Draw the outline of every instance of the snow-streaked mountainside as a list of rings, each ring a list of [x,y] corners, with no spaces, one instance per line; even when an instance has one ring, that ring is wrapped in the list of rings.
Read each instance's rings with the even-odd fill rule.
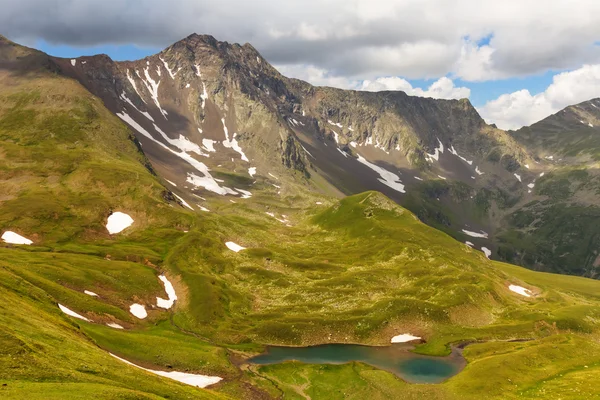
[[[409,96],[402,92],[360,92],[313,86],[305,82],[281,76],[250,44],[241,45],[218,41],[211,36],[194,34],[153,56],[133,62],[114,62],[105,56],[83,57],[76,60],[51,59],[64,73],[77,79],[93,93],[99,96],[110,110],[130,126],[159,175],[169,182],[169,187],[190,209],[201,210],[196,196],[210,193],[234,198],[251,195],[256,180],[277,193],[288,189],[272,177],[278,175],[322,192],[350,194],[370,190],[381,191],[414,212],[424,221],[464,241],[464,231],[490,231],[489,237],[474,239],[476,248],[486,247],[493,258],[513,261],[532,268],[595,276],[596,258],[589,254],[599,241],[559,261],[564,249],[557,245],[538,252],[535,238],[568,244],[569,249],[581,245],[571,231],[546,236],[547,227],[533,220],[515,221],[525,208],[548,197],[543,192],[564,164],[557,165],[554,144],[536,134],[532,139],[524,133],[542,126],[552,126],[565,151],[578,154],[593,151],[587,146],[573,148],[560,132],[573,128],[593,134],[596,130],[595,103],[568,109],[557,114],[574,114],[561,124],[551,122],[556,116],[514,133],[508,133],[486,124],[467,100],[439,100]],[[569,194],[567,208],[580,203]],[[528,246],[522,246],[522,237],[527,237]]]

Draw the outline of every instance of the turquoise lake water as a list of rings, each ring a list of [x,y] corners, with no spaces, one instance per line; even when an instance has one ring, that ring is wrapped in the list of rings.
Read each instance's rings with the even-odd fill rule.
[[[400,344],[382,347],[342,344],[329,344],[324,345],[305,347],[290,347],[268,346],[266,352],[247,361],[254,364],[275,364],[293,360],[309,364],[342,364],[357,361],[391,372],[408,382],[415,383],[439,383],[455,375],[463,369],[466,363],[459,350],[454,350],[450,356],[442,357],[425,356],[409,352],[411,346]]]

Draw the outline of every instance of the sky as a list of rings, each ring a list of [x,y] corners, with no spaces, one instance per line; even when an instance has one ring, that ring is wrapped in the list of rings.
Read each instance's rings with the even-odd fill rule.
[[[265,58],[285,75],[303,79],[313,84],[360,90],[403,90],[409,94],[443,99],[468,98],[486,121],[505,129],[516,129],[544,118],[567,106],[600,96],[600,1],[594,0],[492,0],[251,0],[102,0],[3,0],[0,22],[0,33],[19,43],[38,48],[53,55],[68,57],[104,53],[117,60],[136,59],[155,53],[192,33],[211,34],[219,40],[252,44]]]

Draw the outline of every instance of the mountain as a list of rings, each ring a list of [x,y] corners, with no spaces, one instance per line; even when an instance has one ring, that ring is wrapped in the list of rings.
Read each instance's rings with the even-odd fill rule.
[[[337,196],[377,189],[416,214],[422,221],[480,249],[488,248],[494,258],[541,270],[596,277],[597,273],[597,211],[578,201],[578,197],[594,199],[595,183],[588,185],[590,193],[560,190],[568,205],[551,193],[562,178],[549,154],[562,145],[564,152],[577,152],[578,146],[591,153],[600,148],[593,143],[594,103],[565,110],[561,121],[549,119],[517,132],[506,132],[485,123],[467,100],[441,100],[409,96],[402,92],[360,92],[313,86],[308,83],[282,76],[250,45],[229,44],[205,35],[194,34],[153,56],[133,62],[115,62],[104,56],[51,60],[64,75],[75,78],[132,128],[159,175],[178,186],[169,187],[191,204],[204,191],[235,197],[251,189],[256,174],[257,184],[279,190],[276,176],[291,184],[289,191],[310,190]],[[592,173],[589,163],[568,174]],[[568,229],[563,225],[574,217],[580,223]],[[563,138],[582,135],[576,142]],[[536,215],[547,215],[540,224]],[[591,242],[581,238],[592,236]]]
[[[552,255],[565,250],[550,243],[538,250],[537,217],[530,221],[524,212],[540,206],[544,216],[562,216],[557,229],[544,225],[547,236],[578,251],[564,256],[577,261],[594,242],[578,243],[566,221],[594,225],[584,213],[594,208],[573,205],[574,200],[593,202],[593,191],[572,186],[582,172],[594,173],[590,160],[549,160],[524,133],[505,132],[485,124],[468,101],[423,99],[398,92],[367,93],[317,87],[280,75],[252,46],[222,43],[209,36],[192,35],[155,55],[139,61],[115,62],[104,55],[61,60],[0,38],[0,219],[0,229],[32,241],[21,245],[8,235],[0,247],[0,391],[3,398],[358,398],[519,398],[523,397],[592,398],[599,395],[600,281],[538,272],[488,259],[479,249],[493,251],[492,258],[504,257],[549,270],[559,264]],[[305,346],[324,343],[389,344],[391,337],[409,333],[423,339],[413,349],[421,354],[445,356],[462,343],[466,369],[439,385],[410,384],[390,373],[361,363],[318,365],[291,362],[261,366],[246,361],[270,344]],[[201,389],[172,380],[184,376],[208,388]],[[476,249],[459,242],[469,240]]]

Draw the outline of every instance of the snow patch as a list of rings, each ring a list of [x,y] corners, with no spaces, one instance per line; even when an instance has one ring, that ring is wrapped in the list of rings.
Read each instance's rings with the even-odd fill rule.
[[[196,187],[202,187],[208,190],[221,195],[225,195],[229,194],[233,195],[237,195],[238,193],[231,189],[225,186],[220,186],[216,180],[207,172],[203,178],[193,173],[188,173],[186,181],[190,183]]]
[[[192,210],[194,210],[193,207],[192,207],[181,197],[174,193],[173,193],[177,199],[179,199],[184,206]]]
[[[234,187],[234,191],[235,190],[242,194],[242,197],[240,198],[245,199],[250,198],[252,195],[252,193],[246,190],[241,189]]]
[[[19,244],[30,245],[34,242],[14,232],[10,231],[5,231],[1,237],[4,242],[14,244]]]
[[[335,149],[342,154],[346,159],[348,156],[346,152],[338,148]]]
[[[245,250],[246,248],[239,245],[233,242],[229,241],[224,244],[228,247],[227,248],[235,252],[238,252],[242,250]]]
[[[406,193],[404,186],[401,182],[399,177],[395,174],[366,160],[365,158],[360,155],[359,154],[357,160],[379,174],[380,178],[377,180],[400,193]]]
[[[193,152],[199,155],[208,157],[209,155],[203,152],[200,147],[196,143],[192,142],[184,136],[180,134],[179,139],[172,139],[155,124],[153,124],[154,128],[167,143],[177,148],[182,152]]]
[[[515,173],[514,174],[515,178],[516,177],[519,182],[522,182],[521,176],[519,174]]]
[[[76,59],[71,59],[70,62],[73,67],[76,65]]]
[[[168,371],[170,372],[147,369],[132,363],[113,354],[108,353],[113,357],[125,363],[148,372],[180,382],[189,385],[202,388],[215,384],[222,380],[222,377],[187,373],[175,371]]]
[[[392,336],[391,343],[403,343],[415,340],[419,340],[422,338],[420,337],[414,336],[410,334],[406,333],[405,334],[397,335],[393,337]]]
[[[92,322],[89,319],[75,312],[60,304],[58,304],[58,306],[62,312],[72,317],[77,318],[88,322]]]
[[[251,177],[255,177],[254,176],[256,173],[256,167],[250,167],[249,169],[248,167],[248,172]]]
[[[160,275],[159,278],[163,283],[166,292],[168,296],[167,300],[157,297],[157,306],[165,309],[169,309],[173,306],[174,302],[178,299],[173,286],[169,280],[164,275]]]
[[[527,297],[531,297],[531,292],[530,290],[520,286],[511,284],[508,288],[512,291],[523,296]]]
[[[215,141],[210,139],[203,138],[202,140],[202,144],[205,149],[206,150],[210,152],[216,152],[214,145]]]
[[[332,125],[335,126],[340,127],[338,128],[343,128],[343,125],[340,123],[335,123],[330,120],[327,121],[327,122]]]
[[[458,152],[454,149],[453,145],[452,145],[449,150],[451,154],[452,154],[458,157],[462,160],[466,162],[468,165],[472,165],[473,163],[473,161],[472,160],[468,160],[464,157],[458,154]]]
[[[127,70],[127,78],[137,94],[138,94],[138,96],[145,104],[146,102],[141,95],[138,90],[134,80],[132,76],[131,77],[130,72],[131,71]],[[139,77],[139,74],[138,75]]]
[[[414,177],[415,179],[421,181],[423,181],[423,179],[419,177],[415,176]]]
[[[440,175],[436,175],[439,176],[437,177],[443,180],[447,180],[447,178]]]
[[[464,229],[462,229],[462,232],[469,236],[479,238],[488,238],[489,234],[483,231],[480,231],[480,233],[476,232],[469,231]]]
[[[490,259],[491,255],[492,255],[492,251],[486,247],[482,247],[481,249],[487,258]]]
[[[90,296],[97,297],[98,297],[98,294],[95,293],[87,290],[84,290],[84,294],[86,294]]]
[[[444,147],[442,143],[438,137],[437,141],[438,140],[439,145],[438,147],[434,149],[434,153],[433,154],[425,153],[425,157],[428,162],[439,161],[439,155],[443,153],[444,151]]]
[[[303,149],[310,157],[315,158],[302,144],[301,146]]]
[[[244,161],[249,162],[249,160],[248,159],[239,145],[236,139],[236,133],[233,133],[231,141],[229,138],[228,131],[228,130],[225,123],[225,119],[223,118],[221,119],[223,126],[225,135],[225,139],[223,142],[223,146],[227,148],[230,148],[237,152],[241,155],[241,159]]]
[[[464,243],[473,248],[474,248],[474,244],[472,242],[468,241],[467,241]]]
[[[123,91],[121,95],[119,96],[122,100],[126,102],[136,109],[136,110],[147,118],[151,121],[155,121],[154,120],[151,115],[147,112],[144,112],[139,109],[126,95],[127,94]]]
[[[203,187],[207,190],[212,191],[221,195],[231,194],[236,195],[237,193],[228,188],[219,186],[210,173],[208,167],[203,163],[198,161],[185,151],[179,152],[173,150],[161,142],[153,138],[152,135],[143,128],[126,113],[124,112],[115,114],[120,118],[131,126],[140,133],[140,134],[154,142],[168,151],[181,158],[197,170],[203,174],[203,178],[191,173],[188,174],[187,181],[198,187]]]
[[[108,217],[106,227],[110,234],[114,234],[119,233],[128,227],[131,226],[134,221],[129,215],[121,212],[114,212]]]
[[[174,79],[176,74],[180,71],[179,70],[174,73],[173,72],[169,67],[168,63],[160,57],[158,58],[162,61],[165,68],[168,72],[171,78]]]
[[[479,166],[476,166],[475,171],[478,175],[482,175],[485,173],[481,171],[480,171],[478,167]]]
[[[119,329],[124,329],[124,327],[118,324],[110,322],[111,323],[107,323],[106,325],[112,328]]]
[[[140,319],[143,319],[147,317],[147,312],[144,306],[144,305],[139,304],[135,303],[130,306],[130,313],[134,315],[136,317]]]
[[[160,103],[158,99],[158,88],[160,84],[160,80],[158,83],[153,80],[148,71],[150,67],[144,68],[144,72],[146,79],[142,81],[150,93],[153,100],[155,104],[165,119],[167,115],[166,111],[162,109]]]
[[[165,179],[166,181],[167,182],[172,185],[172,186],[177,187],[177,186],[178,185],[173,182],[169,180]]]

